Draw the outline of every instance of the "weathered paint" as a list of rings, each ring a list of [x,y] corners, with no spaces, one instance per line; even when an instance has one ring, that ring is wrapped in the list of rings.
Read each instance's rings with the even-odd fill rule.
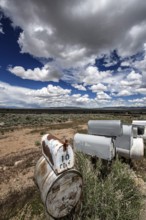
[[[130,150],[130,158],[135,159],[141,159],[144,155],[144,143],[143,138],[134,138],[133,140],[133,144]]]
[[[115,155],[114,141],[112,138],[108,137],[99,136],[91,135],[82,134],[77,133],[74,137],[74,146],[75,150],[80,151],[84,153],[92,156],[96,156],[102,159],[109,160],[113,159],[113,158]]]
[[[54,136],[50,134],[47,134],[42,137],[42,153],[43,155],[49,163],[52,168],[56,174],[59,174],[64,171],[70,169],[74,166],[74,155],[72,147],[69,145],[67,141],[63,142]]]
[[[137,138],[138,134],[138,128],[134,126],[133,128],[132,126],[133,134],[133,138]]]
[[[122,135],[122,124],[120,120],[89,120],[88,123],[88,134],[97,135],[102,136],[115,137]]]
[[[115,139],[115,143],[116,151],[119,155],[123,156],[127,155],[130,159],[129,153],[130,155],[130,150],[133,144],[133,133],[132,126],[130,125],[123,125],[123,134]]]
[[[71,212],[72,210],[76,205],[80,198],[82,190],[82,178],[80,174],[77,170],[73,169],[68,170],[58,175],[56,175],[54,171],[49,164],[46,159],[42,156],[38,162],[35,169],[35,176],[36,182],[40,190],[42,200],[46,208],[46,213],[47,211],[48,215],[53,217],[54,218],[60,218],[65,216]]]
[[[146,120],[133,120],[132,123],[133,127],[137,127],[138,129],[138,136],[144,138],[142,139],[146,140]],[[140,130],[142,130],[143,127],[143,130],[141,134],[139,131]]]
[[[119,155],[129,159],[139,159],[143,157],[144,153],[144,146],[143,139],[137,137],[137,127],[133,127],[132,125],[123,125],[123,135],[119,137],[116,138],[115,143],[116,151],[118,154]]]
[[[132,123],[132,125],[139,125],[146,126],[146,120],[133,120]]]

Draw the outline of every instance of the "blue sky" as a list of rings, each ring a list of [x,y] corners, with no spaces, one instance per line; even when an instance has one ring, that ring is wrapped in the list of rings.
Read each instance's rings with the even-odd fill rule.
[[[38,108],[72,106],[92,108],[122,106],[130,106],[139,107],[146,106],[146,5],[146,0],[129,0],[128,2],[125,0],[99,0],[98,2],[95,0],[67,0],[57,1],[46,0],[42,1],[38,0],[27,0],[23,1],[13,0],[0,0],[0,107]]]

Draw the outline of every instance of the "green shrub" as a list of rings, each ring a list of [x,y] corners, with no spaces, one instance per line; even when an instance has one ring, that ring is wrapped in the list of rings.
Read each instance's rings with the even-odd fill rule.
[[[41,130],[40,135],[42,135],[46,134],[46,131],[42,131]]]
[[[139,192],[131,175],[129,167],[127,165],[123,164],[118,160],[115,161],[111,167],[111,172],[106,175],[105,179],[101,178],[101,173],[103,168],[102,164],[100,160],[96,163],[96,169],[94,169],[88,157],[83,155],[82,153],[78,153],[76,156],[77,169],[82,173],[84,185],[83,186],[82,204],[82,208],[79,215],[78,214],[77,220],[82,219],[89,220],[87,219],[106,220],[139,220],[139,215],[141,208],[141,196]],[[105,171],[105,165],[104,168]]]
[[[38,141],[35,141],[35,146],[40,146],[41,145],[40,141],[36,140]]]

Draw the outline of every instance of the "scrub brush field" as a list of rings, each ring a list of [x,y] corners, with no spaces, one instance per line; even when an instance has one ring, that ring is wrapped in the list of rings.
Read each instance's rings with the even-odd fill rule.
[[[45,219],[45,211],[41,201],[39,192],[34,182],[34,168],[41,155],[41,138],[43,134],[50,133],[63,140],[68,139],[72,145],[74,133],[87,133],[87,122],[91,119],[120,119],[124,123],[131,123],[132,120],[146,120],[146,115],[142,115],[98,114],[28,114],[0,113],[0,199],[0,215],[2,220],[10,219],[11,220],[29,220],[41,220]],[[110,164],[103,164],[101,160],[98,160],[94,168],[91,162],[91,158],[80,153],[76,153],[76,168],[82,173],[84,185],[83,188],[83,192],[80,203],[76,212],[75,212],[63,219],[68,219],[87,220],[91,219],[108,220],[145,220],[146,212],[146,157],[139,161],[132,161],[132,164],[124,163],[120,160],[118,158]]]

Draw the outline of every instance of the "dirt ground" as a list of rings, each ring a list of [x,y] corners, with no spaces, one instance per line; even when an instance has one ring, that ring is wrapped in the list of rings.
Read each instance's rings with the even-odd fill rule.
[[[34,169],[37,161],[41,156],[41,146],[40,144],[42,135],[40,131],[42,127],[36,129],[32,128],[17,129],[13,131],[6,133],[0,136],[0,199],[0,211],[1,219],[24,219],[16,216],[17,217],[10,218],[19,208],[22,209],[25,202],[26,198],[31,197],[33,193],[37,190],[37,188],[34,182]],[[59,129],[49,130],[46,132],[52,134],[60,139],[65,140],[66,137],[70,141],[72,140],[74,133],[75,135],[75,130],[71,128],[65,129]],[[87,127],[83,125],[79,129],[84,129]],[[33,219],[28,217],[27,219]],[[37,217],[33,218],[37,220]]]
[[[27,213],[27,217],[24,217],[25,208],[26,204],[26,200],[31,199],[36,192],[38,193],[37,188],[34,182],[34,168],[38,159],[41,157],[41,146],[40,144],[42,135],[40,131],[42,127],[36,129],[34,128],[21,128],[10,131],[0,136],[0,217],[1,220],[11,219],[15,220],[19,219],[44,219],[44,216],[40,216],[38,217],[34,215],[33,218],[28,215]],[[64,129],[59,129],[49,130],[46,132],[50,133],[63,140],[66,138],[70,141],[73,139],[73,135],[76,133],[76,129],[72,128],[66,128]],[[140,177],[134,177],[138,185],[141,189],[144,198],[146,198],[146,184],[144,180]],[[146,220],[146,199],[144,199],[144,207],[141,216],[141,220]],[[78,128],[81,129],[86,129],[87,125],[83,125]],[[23,210],[23,214],[19,212],[19,210]]]

